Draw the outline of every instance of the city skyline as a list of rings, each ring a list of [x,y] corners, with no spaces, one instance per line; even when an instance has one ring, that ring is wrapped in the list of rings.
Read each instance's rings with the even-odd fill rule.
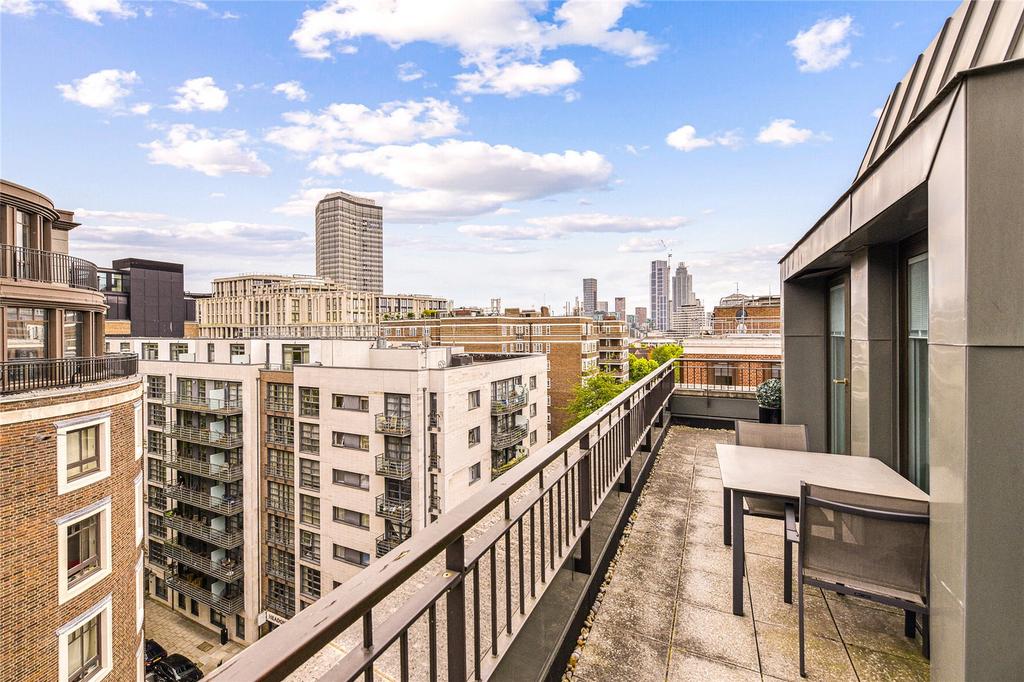
[[[127,256],[184,262],[188,289],[205,290],[213,277],[255,271],[285,274],[314,272],[313,206],[328,191],[343,190],[380,199],[385,211],[385,277],[392,291],[415,291],[420,280],[461,304],[484,306],[493,295],[524,308],[572,300],[582,277],[593,272],[631,307],[646,300],[648,262],[670,250],[686,260],[708,301],[736,290],[764,293],[778,284],[776,261],[825,207],[817,200],[844,187],[876,120],[870,107],[855,112],[842,104],[853,98],[880,106],[916,50],[936,31],[954,3],[753,5],[616,5],[596,27],[575,24],[572,2],[545,10],[501,3],[473,9],[478,25],[504,26],[513,14],[529,29],[519,36],[497,31],[490,62],[465,30],[419,28],[414,14],[387,17],[372,31],[345,27],[345,41],[324,29],[328,21],[344,20],[339,5],[159,3],[151,7],[112,1],[105,12],[68,0],[65,4],[5,3],[3,79],[22,96],[3,100],[4,176],[20,184],[45,186],[71,206],[87,228],[72,238],[71,252],[99,263]],[[27,55],[54,36],[82,48],[38,60]],[[478,286],[495,269],[512,265],[522,276],[498,286]],[[810,41],[815,26],[834,29],[833,40]],[[238,242],[233,258],[224,258],[217,245]],[[780,200],[754,207],[761,196]],[[781,192],[792,183],[806,191]]]

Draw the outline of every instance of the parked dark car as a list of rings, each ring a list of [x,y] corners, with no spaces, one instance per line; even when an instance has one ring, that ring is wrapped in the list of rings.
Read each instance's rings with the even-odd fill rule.
[[[203,678],[203,673],[191,660],[180,654],[172,654],[156,663],[154,670],[157,679],[163,682],[195,682]]]
[[[155,664],[168,656],[167,651],[157,641],[150,639],[145,639],[145,668],[147,671],[152,669]]]

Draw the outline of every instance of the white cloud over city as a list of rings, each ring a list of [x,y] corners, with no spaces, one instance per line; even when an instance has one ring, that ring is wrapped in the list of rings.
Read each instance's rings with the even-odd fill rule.
[[[764,144],[773,144],[779,146],[786,147],[811,141],[820,141],[825,142],[831,139],[827,134],[814,132],[810,129],[798,127],[794,119],[774,119],[766,126],[761,128],[757,137],[757,142]]]
[[[850,38],[856,34],[852,16],[847,15],[837,18],[820,20],[806,30],[801,30],[788,44],[792,49],[800,71],[814,73],[831,70],[841,65],[852,52]]]
[[[141,80],[135,71],[130,71],[115,69],[104,69],[75,80],[68,84],[57,84],[57,89],[65,99],[87,107],[101,109],[112,109],[121,105],[125,99],[132,94],[132,86]]]
[[[204,111],[222,111],[227,107],[229,100],[226,91],[217,86],[213,77],[205,76],[186,80],[182,85],[175,89],[177,96],[169,108],[183,112],[190,112],[195,110]]]
[[[148,151],[148,160],[151,164],[172,166],[176,168],[191,170],[210,176],[217,177],[229,174],[238,174],[264,176],[270,174],[270,167],[260,159],[257,153],[251,146],[251,140],[245,131],[235,130],[212,131],[189,124],[178,124],[168,127],[163,140],[156,140],[140,145]]]
[[[457,230],[463,234],[489,240],[516,240],[549,239],[579,234],[636,233],[672,230],[682,227],[690,221],[687,217],[673,216],[664,218],[626,215],[612,215],[594,212],[557,215],[529,218],[520,225],[493,225],[473,224],[461,225]]]

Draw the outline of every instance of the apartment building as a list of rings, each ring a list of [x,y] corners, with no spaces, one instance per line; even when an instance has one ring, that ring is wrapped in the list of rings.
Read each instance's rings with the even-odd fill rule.
[[[110,268],[98,268],[99,288],[104,294],[107,305],[107,335],[180,337],[194,335],[195,310],[184,290],[183,264],[132,258],[125,258],[113,261]]]
[[[212,296],[196,300],[199,336],[206,338],[278,338],[290,336],[313,338],[329,338],[376,337],[376,321],[383,319],[446,313],[451,307],[451,301],[441,297],[417,294],[382,294],[378,292],[355,290],[341,283],[319,277],[292,275],[245,274],[212,280]]]
[[[381,341],[326,339],[211,340],[132,339],[146,379],[147,537],[151,595],[184,616],[242,642],[250,642],[393,548],[474,491],[474,483],[501,475],[546,441],[546,370],[543,356],[465,354],[458,348],[393,347]]]
[[[597,311],[597,278],[583,278],[583,315],[590,316]]]
[[[670,266],[666,260],[655,260],[651,262],[650,281],[650,313],[651,329],[656,330],[666,331],[670,325],[671,294],[670,289]]]
[[[0,180],[0,427],[0,536],[3,547],[0,562],[0,681],[106,679],[118,682],[141,679],[143,674],[143,501],[141,449],[141,391],[135,356],[104,353],[105,306],[94,264],[69,255],[69,234],[77,225],[71,212],[60,210],[41,192]]]
[[[415,341],[438,345],[451,345],[463,347],[469,352],[492,353],[542,353],[547,357],[549,439],[565,430],[570,421],[566,406],[583,380],[601,369],[603,348],[603,367],[623,381],[629,380],[625,324],[614,320],[598,321],[585,316],[553,316],[546,306],[538,311],[524,311],[508,307],[503,315],[483,315],[385,322],[381,324],[381,336],[396,341]]]
[[[316,272],[319,277],[330,279],[349,290],[379,293],[383,292],[383,225],[382,208],[372,199],[359,197],[339,191],[327,195],[318,202],[315,213]]]

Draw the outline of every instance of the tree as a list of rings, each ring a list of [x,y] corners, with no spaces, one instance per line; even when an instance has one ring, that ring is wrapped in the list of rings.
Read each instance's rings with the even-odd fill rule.
[[[612,375],[605,373],[599,373],[586,379],[584,383],[574,388],[574,396],[568,404],[567,409],[571,418],[571,424],[575,424],[596,411],[623,391],[628,385],[619,381]]]
[[[670,359],[678,357],[682,355],[684,351],[683,347],[676,344],[666,344],[655,347],[652,351],[650,357],[658,366],[662,365]]]
[[[660,365],[652,359],[644,358],[631,354],[629,356],[629,363],[630,383],[635,382],[641,379],[657,368]]]

